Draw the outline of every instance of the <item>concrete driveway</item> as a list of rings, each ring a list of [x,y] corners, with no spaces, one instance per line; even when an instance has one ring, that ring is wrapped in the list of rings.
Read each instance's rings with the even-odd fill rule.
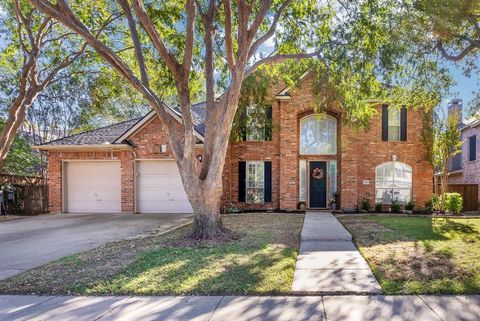
[[[0,223],[0,280],[5,279],[22,272],[56,259],[102,245],[110,241],[119,240],[141,234],[154,227],[157,232],[165,231],[192,221],[192,214],[54,214]]]

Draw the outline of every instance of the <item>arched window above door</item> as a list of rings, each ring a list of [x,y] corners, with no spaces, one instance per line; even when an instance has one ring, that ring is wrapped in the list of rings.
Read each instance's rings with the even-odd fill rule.
[[[335,155],[337,148],[337,122],[335,118],[327,115],[319,114],[315,114],[304,117],[300,121],[300,154],[307,155]]]

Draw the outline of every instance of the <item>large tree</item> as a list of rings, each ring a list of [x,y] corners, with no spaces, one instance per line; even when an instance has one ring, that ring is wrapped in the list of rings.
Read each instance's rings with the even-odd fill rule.
[[[444,0],[440,1],[420,0],[403,0],[402,3],[405,8],[404,17],[409,34],[409,38],[416,47],[422,49],[426,55],[438,54],[445,61],[455,64],[463,69],[465,75],[469,77],[480,72],[480,1],[476,0]],[[477,96],[471,103],[472,113],[476,113],[480,112],[480,90],[477,90]],[[476,86],[480,86],[479,82]]]
[[[318,93],[320,98],[326,83],[333,86],[334,96],[347,109],[352,120],[362,120],[364,115],[372,114],[371,104],[366,103],[365,98],[384,98],[381,93],[382,82],[397,83],[389,72],[379,77],[380,69],[394,61],[393,53],[404,52],[393,46],[381,46],[390,39],[386,28],[387,15],[394,16],[389,1],[331,1],[301,0],[297,1],[245,0],[173,0],[169,1],[139,0],[96,1],[88,2],[77,0],[67,1],[29,0],[31,4],[81,37],[148,102],[158,115],[176,160],[188,198],[195,212],[193,238],[209,238],[224,234],[219,210],[222,191],[222,175],[229,138],[240,98],[242,85],[246,77],[251,76],[259,69],[268,72],[274,69],[276,63],[291,59],[309,59],[311,68],[324,75],[318,82]],[[102,12],[122,12],[123,18],[117,25],[121,32],[110,32],[107,37],[98,37],[91,29],[91,23],[84,11],[86,7]],[[206,112],[203,157],[198,170],[195,148],[196,137],[191,112],[192,101],[200,94],[206,100]],[[180,127],[164,102],[165,95],[158,81],[170,82],[175,92],[176,101],[182,116]],[[129,56],[121,48],[133,47],[133,55]],[[272,47],[273,54],[265,55],[265,47]],[[204,88],[197,87],[200,82]]]
[[[22,0],[0,1],[1,16],[2,48],[0,55],[0,67],[2,84],[0,97],[2,102],[2,110],[7,112],[6,120],[0,135],[0,173],[3,168],[3,163],[16,136],[18,130],[23,123],[30,107],[36,102],[38,97],[50,86],[69,78],[74,74],[91,72],[86,61],[87,51],[87,43],[52,18],[44,15],[26,1]],[[94,35],[99,36],[117,16],[110,15],[99,23],[92,23]],[[83,58],[82,64],[76,65],[74,64]],[[95,19],[95,15],[89,19]]]

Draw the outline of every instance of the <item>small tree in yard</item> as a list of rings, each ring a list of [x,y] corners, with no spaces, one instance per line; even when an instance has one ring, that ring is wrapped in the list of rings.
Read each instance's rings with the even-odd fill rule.
[[[375,113],[371,103],[366,102],[368,98],[385,98],[381,90],[382,84],[397,79],[388,72],[381,77],[382,69],[394,67],[396,54],[400,54],[403,66],[409,53],[396,42],[392,46],[386,45],[396,27],[391,24],[396,15],[391,1],[338,1],[324,2],[313,0],[291,1],[247,0],[184,0],[158,1],[150,0],[84,1],[76,0],[68,1],[28,0],[32,5],[82,38],[109,65],[146,99],[159,117],[177,163],[188,198],[195,213],[192,236],[199,239],[224,235],[220,214],[220,203],[222,192],[222,177],[226,153],[244,79],[259,70],[274,74],[275,63],[291,59],[306,59],[312,63],[304,66],[314,68],[323,78],[324,82],[334,87],[334,97],[337,104],[345,109],[349,119],[362,121]],[[195,147],[196,140],[191,111],[192,101],[197,98],[206,98],[206,112],[203,157],[198,171]],[[100,12],[121,12],[123,19],[116,24],[117,29],[101,38],[91,31],[91,16],[85,13],[85,8]],[[173,90],[182,116],[180,130],[163,99],[172,92],[163,93],[169,84]],[[267,56],[263,55],[265,45],[273,43],[274,53]],[[413,56],[418,71],[423,60]],[[319,103],[326,105],[330,102],[319,99]],[[429,81],[440,77],[426,77]],[[430,63],[430,71],[436,68]],[[411,79],[410,74],[403,79]]]
[[[445,210],[445,203],[447,194],[448,174],[449,171],[448,166],[449,159],[460,153],[462,144],[461,133],[459,129],[459,122],[460,116],[458,112],[453,112],[448,115],[445,120],[437,119],[434,128],[434,136],[432,156],[434,169],[437,171],[440,178],[440,188],[438,192],[439,197],[438,200],[438,208],[441,212]],[[438,185],[436,181],[434,185]]]

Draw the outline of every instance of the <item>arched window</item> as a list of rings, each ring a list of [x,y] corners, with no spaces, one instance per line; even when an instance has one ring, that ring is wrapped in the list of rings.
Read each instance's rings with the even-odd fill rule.
[[[314,114],[301,119],[300,122],[300,154],[313,155],[335,155],[337,147],[336,144],[337,137],[336,132],[337,132],[336,128],[337,124],[336,119],[330,116],[318,114]]]
[[[412,167],[401,162],[393,161],[380,164],[376,168],[376,203],[391,204],[393,199],[403,204],[407,203],[411,200],[412,190]]]

